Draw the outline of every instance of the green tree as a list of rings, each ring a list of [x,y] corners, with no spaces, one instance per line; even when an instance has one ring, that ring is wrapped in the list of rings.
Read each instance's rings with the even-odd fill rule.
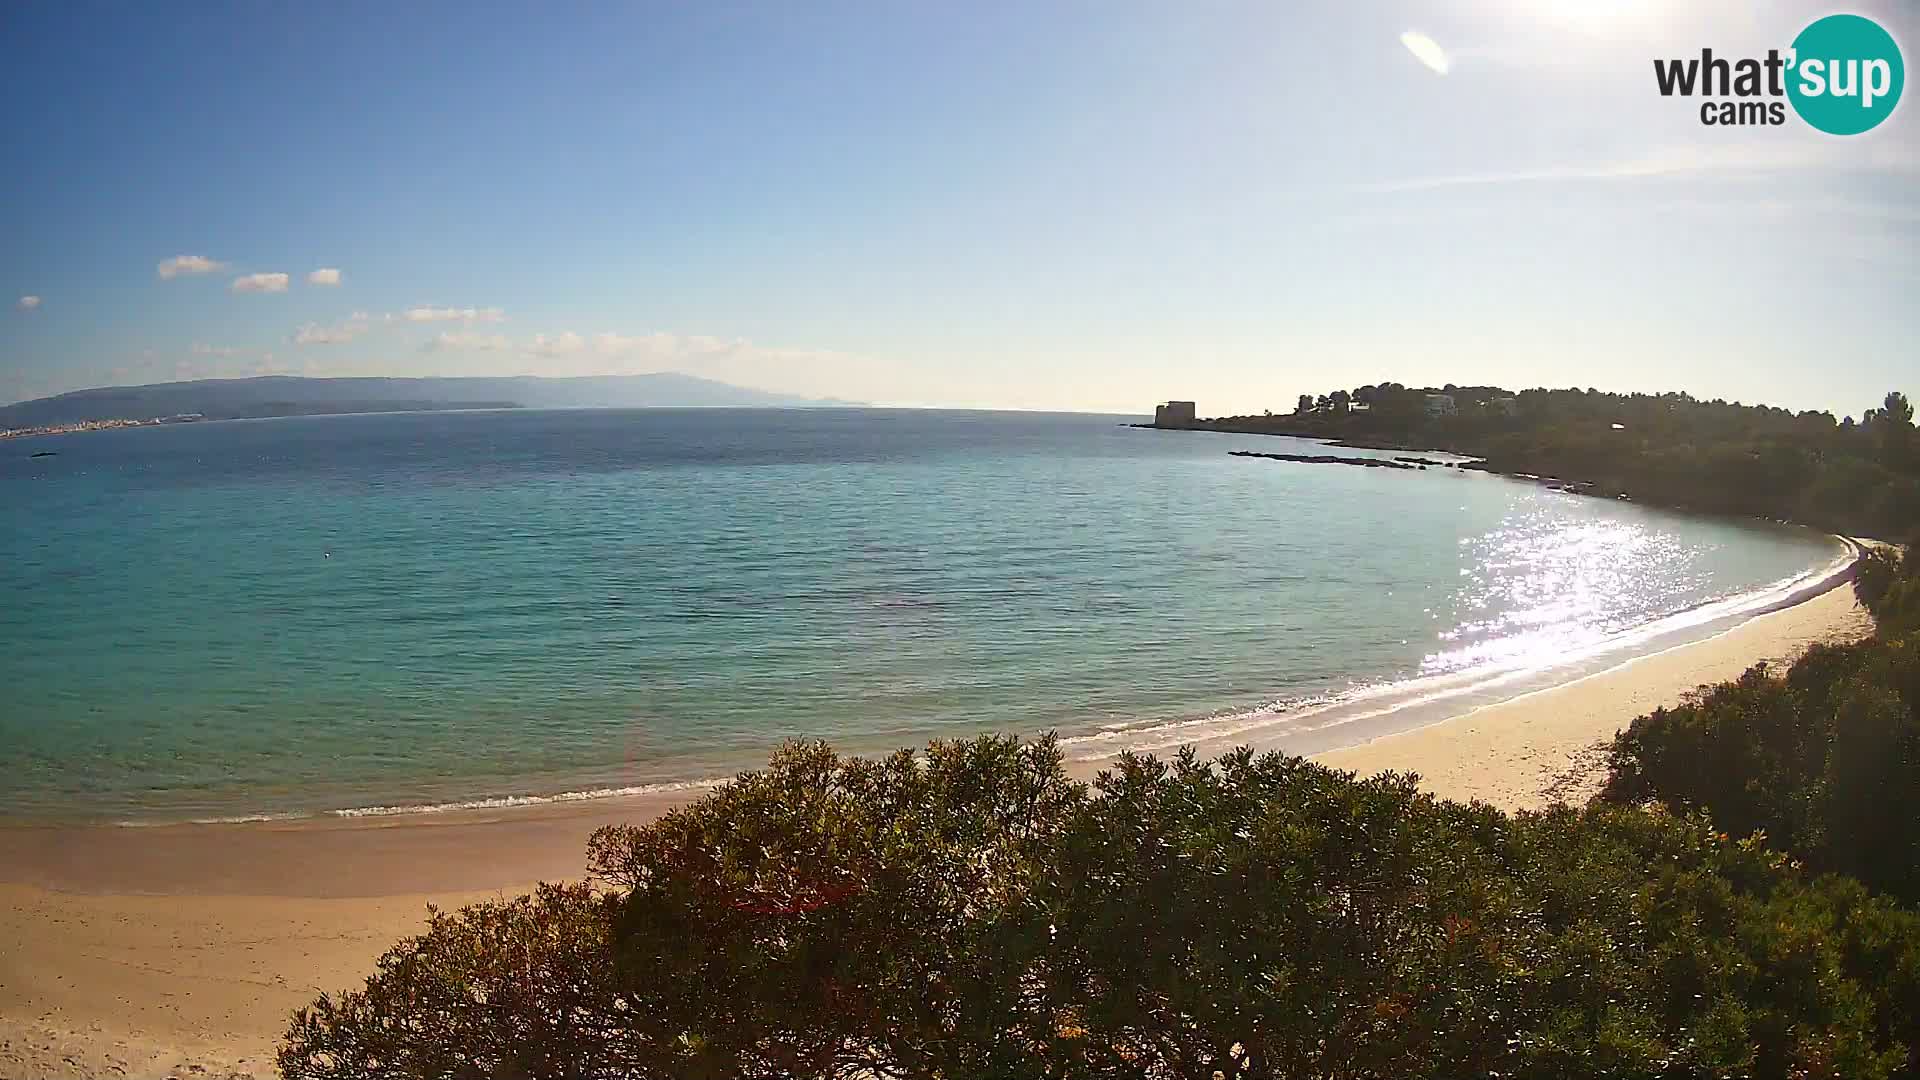
[[[1913,425],[1914,410],[1903,393],[1894,390],[1885,397],[1880,415],[1882,419],[1899,427],[1910,429]]]
[[[1896,391],[1888,393],[1876,418],[1875,427],[1881,443],[1883,453],[1891,467],[1902,468],[1908,465],[1913,439],[1913,408],[1904,394]]]

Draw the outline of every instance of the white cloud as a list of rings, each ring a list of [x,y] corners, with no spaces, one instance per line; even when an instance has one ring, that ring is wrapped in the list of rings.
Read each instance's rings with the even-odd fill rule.
[[[17,300],[16,307],[22,311],[33,311],[41,306],[42,298],[37,295],[24,295]]]
[[[195,275],[211,273],[225,268],[226,264],[201,255],[178,255],[160,262],[157,267],[157,275],[163,280],[185,275]]]
[[[1450,61],[1445,51],[1430,37],[1418,31],[1410,30],[1400,35],[1400,41],[1419,62],[1440,75],[1446,75],[1450,69]]]
[[[672,353],[678,351],[678,339],[675,335],[664,333],[630,336],[613,333],[602,333],[594,336],[592,340],[594,350],[604,355],[621,355],[655,353]]]
[[[423,347],[428,350],[465,349],[503,351],[511,348],[510,341],[502,334],[485,334],[477,331],[463,330],[461,331],[441,331]]]
[[[469,354],[462,371],[496,374],[538,374],[552,376],[585,376],[677,371],[749,386],[805,395],[820,394],[827,386],[844,395],[866,387],[862,396],[900,400],[940,400],[940,395],[924,387],[914,389],[904,382],[897,366],[878,358],[822,350],[762,346],[745,339],[664,332],[629,334],[617,332],[585,333],[567,330],[514,339],[511,351]]]
[[[301,345],[330,345],[350,342],[369,330],[370,316],[364,312],[355,312],[342,322],[331,326],[325,326],[315,323],[307,323],[298,328],[292,338],[293,343]]]
[[[336,268],[321,268],[311,271],[307,276],[307,282],[312,285],[325,286],[338,286],[342,280],[342,272]]]
[[[662,332],[634,335],[605,332],[587,336],[569,330],[553,335],[537,334],[521,350],[531,355],[551,358],[584,353],[604,357],[654,357],[662,359],[684,359],[747,347],[747,342],[700,335],[679,335]]]
[[[196,342],[191,347],[192,354],[198,356],[234,357],[241,354],[244,350],[236,347],[217,346]]]
[[[534,355],[552,357],[577,353],[586,347],[586,340],[580,335],[571,331],[567,331],[551,337],[545,334],[537,334],[525,347],[524,351]]]
[[[234,293],[282,293],[287,291],[290,276],[285,273],[254,273],[235,278],[230,287]]]
[[[482,308],[450,308],[416,307],[405,310],[400,317],[412,322],[431,322],[452,321],[494,323],[505,321],[504,311],[498,307]]]

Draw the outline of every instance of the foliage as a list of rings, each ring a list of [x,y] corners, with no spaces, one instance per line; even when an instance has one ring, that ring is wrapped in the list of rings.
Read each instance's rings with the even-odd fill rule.
[[[985,738],[872,761],[842,758],[817,743],[787,747],[759,771],[649,825],[600,830],[589,850],[611,893],[570,886],[444,916],[387,955],[365,989],[321,1000],[295,1020],[280,1059],[286,1075],[301,1080],[446,1077],[1248,1077],[1885,1077],[1914,1075],[1908,1048],[1920,1045],[1920,918],[1842,879],[1809,877],[1755,841],[1733,841],[1702,818],[1602,807],[1509,817],[1484,806],[1435,801],[1404,775],[1361,780],[1286,756],[1238,751],[1212,762],[1127,757],[1090,786],[1070,781],[1054,742]]]
[[[469,906],[451,914],[434,910],[426,933],[403,941],[383,955],[364,989],[321,998],[295,1015],[277,1062],[286,1080],[327,1080],[434,1077],[452,1080],[508,1080],[512,1078],[649,1075],[629,1068],[646,1062],[644,1027],[635,1023],[631,1005],[610,979],[611,903],[586,885],[542,885],[530,896]]]
[[[1859,563],[1854,589],[1862,604],[1873,613],[1880,632],[1884,636],[1906,635],[1920,629],[1920,555],[1915,554],[1920,537],[1916,537],[1916,542],[1908,544],[1904,550],[1885,547],[1873,548]]]
[[[1905,553],[1877,550],[1861,560],[1855,593],[1875,616],[1879,632],[1873,640],[1843,646],[1817,645],[1780,676],[1759,664],[1736,681],[1705,688],[1682,705],[1637,718],[1610,746],[1610,777],[1603,797],[1622,804],[1653,800],[1706,811],[1722,826],[1740,834],[1757,831],[1820,868],[1856,876],[1870,886],[1912,902],[1920,901],[1920,837],[1910,826],[1920,813],[1920,572],[1911,548]]]

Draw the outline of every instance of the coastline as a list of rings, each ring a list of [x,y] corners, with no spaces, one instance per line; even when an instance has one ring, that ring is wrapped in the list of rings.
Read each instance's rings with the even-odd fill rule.
[[[1328,447],[1420,455],[1443,454],[1459,460],[1444,462],[1427,461],[1426,465],[1470,471],[1538,485],[1569,494],[1623,501],[1697,516],[1764,520],[1826,532],[1826,526],[1746,509],[1711,509],[1669,499],[1651,498],[1617,487],[1603,487],[1594,479],[1538,473],[1510,465],[1494,465],[1486,451],[1431,434],[1419,439],[1332,433],[1316,428],[1296,428],[1227,423],[1230,418],[1201,419],[1190,425],[1164,425],[1152,422],[1128,424],[1132,428],[1161,431],[1180,431],[1287,438]],[[1341,459],[1323,455],[1262,454],[1228,451],[1233,456],[1355,465],[1367,463],[1359,459]]]
[[[1676,703],[1698,686],[1734,679],[1757,662],[1779,667],[1790,663],[1812,645],[1856,640],[1872,633],[1872,620],[1845,585],[1837,585],[1800,603],[1760,614],[1715,637],[1638,657],[1610,669],[1441,721],[1314,756],[1319,763],[1365,776],[1390,771],[1420,773],[1422,787],[1443,798],[1483,801],[1508,811],[1539,810],[1557,800],[1579,805],[1598,792],[1606,773],[1605,749],[1614,734],[1637,716]]]
[[[103,826],[0,828],[0,940],[14,944],[0,953],[0,1077],[162,1076],[176,1072],[218,1076],[272,1076],[272,1050],[290,1012],[319,994],[359,984],[380,952],[424,923],[426,903],[448,907],[584,872],[585,835],[601,823],[648,820],[702,793],[694,789],[595,800],[388,817],[119,828]],[[1536,808],[1556,799],[1583,802],[1605,773],[1600,747],[1632,717],[1678,700],[1699,684],[1732,678],[1758,660],[1787,660],[1814,642],[1857,638],[1871,629],[1841,575],[1815,594],[1750,617],[1727,630],[1445,720],[1313,756],[1323,764],[1364,774],[1390,769],[1421,773],[1423,785],[1442,797],[1479,799],[1508,810]],[[1207,754],[1244,742],[1263,749],[1257,732],[1201,744]],[[1075,761],[1076,774],[1095,773],[1106,758]]]
[[[1244,743],[1311,757],[1427,726],[1487,706],[1575,681],[1643,656],[1708,639],[1759,615],[1790,607],[1850,580],[1869,542],[1818,532],[1837,552],[1826,564],[1728,596],[1705,600],[1598,639],[1566,645],[1544,662],[1538,657],[1508,658],[1456,669],[1350,681],[1349,685],[1189,715],[1155,716],[1133,722],[1085,722],[1053,728],[1074,774],[1090,778],[1102,763],[1129,749],[1142,754],[1166,754],[1188,744],[1214,755]],[[642,775],[558,774],[524,780],[525,786],[499,786],[381,801],[385,791],[292,807],[254,803],[158,816],[140,816],[12,817],[0,813],[0,884],[10,863],[32,867],[40,884],[82,890],[177,891],[155,854],[208,827],[243,825],[270,831],[298,830],[326,840],[356,822],[395,825],[417,819],[456,824],[611,815],[617,820],[686,801],[762,765],[773,744]],[[98,829],[148,830],[146,841],[135,844],[123,837],[98,841],[127,854],[112,879],[102,881],[95,870],[73,867],[63,836],[95,836]],[[896,740],[835,743],[844,754],[885,754],[914,739],[903,733]],[[1805,527],[1765,522],[1766,526],[1805,531]],[[984,732],[970,729],[946,737],[963,738]]]

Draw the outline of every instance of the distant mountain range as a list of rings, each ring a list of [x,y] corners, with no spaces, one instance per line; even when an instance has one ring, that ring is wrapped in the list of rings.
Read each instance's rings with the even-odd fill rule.
[[[68,424],[90,420],[139,419],[197,413],[209,419],[467,408],[802,407],[857,405],[861,403],[784,395],[671,372],[638,375],[577,377],[311,378],[280,376],[223,380],[203,380],[81,390],[0,407],[0,429]]]

